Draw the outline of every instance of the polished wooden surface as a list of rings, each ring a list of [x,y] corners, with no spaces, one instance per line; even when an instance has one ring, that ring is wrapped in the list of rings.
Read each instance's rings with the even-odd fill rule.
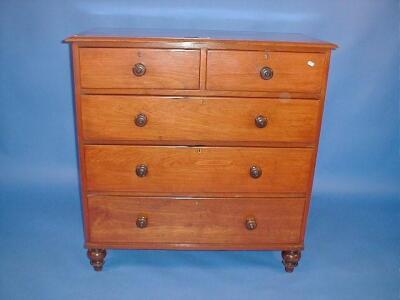
[[[191,90],[167,89],[149,89],[143,88],[139,89],[125,88],[80,88],[82,95],[145,95],[162,96],[185,97],[189,97],[193,96],[200,97],[218,97],[241,98],[278,98],[284,100],[298,99],[319,100],[322,93],[292,92],[257,91],[228,91],[230,90],[221,91],[201,89]],[[200,87],[205,86],[205,80],[200,82]]]
[[[300,229],[305,201],[304,198],[231,199],[227,198],[219,199],[206,199],[140,198],[126,197],[95,196],[89,197],[90,241],[95,242],[166,243],[199,243],[238,244],[247,243],[250,249],[252,244],[296,243],[300,241]],[[148,226],[144,228],[137,228],[136,219],[143,215],[148,217]],[[257,221],[257,226],[253,231],[246,228],[245,222],[247,217],[252,217]]]
[[[331,51],[336,45],[298,35],[267,34],[263,33],[203,32],[189,34],[153,30],[137,31],[121,30],[100,34],[100,30],[67,38],[73,49],[76,109],[86,246],[89,250],[88,255],[94,268],[101,269],[104,263],[105,249],[122,249],[282,250],[284,268],[290,273],[297,265],[303,250],[324,105]],[[272,78],[265,80],[259,73],[263,69],[274,72]],[[140,63],[144,74],[135,73],[133,67]]]
[[[310,166],[313,150],[305,148],[255,148],[233,147],[177,147],[88,145],[84,147],[86,163],[86,178],[88,191],[105,191],[166,192],[171,194],[192,193],[242,193],[253,192],[276,193],[306,193],[308,185]],[[135,173],[136,165],[145,164],[148,168],[148,174],[144,177],[138,177]],[[250,168],[254,165],[260,167],[263,173],[260,178],[255,179],[250,176]]]
[[[314,145],[316,141],[317,118],[320,105],[319,101],[292,99],[294,100],[270,99],[224,98],[216,98],[156,97],[85,95],[81,98],[83,130],[83,136],[86,141],[134,141],[139,142],[148,141],[158,144],[176,142],[180,143],[193,142],[200,144],[211,144],[216,143],[257,145],[274,142],[299,143]],[[135,118],[139,113],[147,116],[147,124],[142,127],[135,126]],[[263,128],[257,128],[255,118],[260,115],[265,116],[267,125]]]
[[[81,94],[80,83],[79,58],[79,46],[75,43],[71,45],[72,55],[73,72],[74,88],[75,105],[74,109],[75,115],[76,140],[78,151],[78,164],[79,170],[80,192],[82,205],[83,228],[85,240],[86,242],[88,239],[88,213],[86,193],[87,193],[86,187],[85,168],[85,162],[83,144],[83,140],[82,135],[83,135],[81,115],[81,103],[80,98]]]
[[[208,243],[168,243],[146,242],[142,243],[122,242],[101,242],[86,242],[84,247],[88,248],[121,249],[159,250],[179,250],[183,251],[188,250],[242,250],[271,251],[280,251],[283,249],[295,250],[294,249],[304,250],[304,243],[278,243],[256,244],[245,243],[239,244]]]
[[[92,42],[107,41],[115,43],[123,41],[132,42],[149,41],[191,43],[202,42],[213,42],[218,41],[224,43],[229,43],[230,41],[252,43],[261,43],[293,45],[297,47],[311,47],[316,46],[329,49],[336,48],[338,45],[309,37],[303,34],[293,33],[279,33],[256,31],[241,31],[201,30],[192,29],[188,30],[178,29],[170,29],[130,28],[97,28],[74,35],[66,39],[67,42]]]
[[[79,53],[80,57],[80,66],[81,86],[84,88],[130,88],[134,89],[138,88],[179,89],[199,89],[199,75],[200,51],[196,50],[160,49],[126,49],[104,48],[82,48]],[[136,63],[142,63],[146,68],[146,73],[142,76],[135,76],[132,69]]]
[[[231,51],[209,50],[207,60],[207,89],[212,90],[264,91],[287,92],[298,92],[319,93],[322,85],[322,75],[325,68],[325,55],[318,53],[298,53],[259,51]],[[261,69],[266,66],[273,70],[273,77],[268,80],[261,79],[260,73]]]

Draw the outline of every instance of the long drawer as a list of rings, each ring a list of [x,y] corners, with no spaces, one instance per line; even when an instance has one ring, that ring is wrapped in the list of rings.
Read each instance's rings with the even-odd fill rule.
[[[89,230],[90,242],[111,243],[208,243],[235,244],[248,244],[249,250],[252,245],[283,243],[300,243],[305,198],[251,198],[241,199],[227,198],[215,199],[207,198],[199,199],[149,198],[142,198],[107,196],[88,196]]]
[[[142,89],[199,89],[200,50],[160,49],[118,48],[81,48],[79,52],[81,86],[84,88],[119,88]]]
[[[265,51],[247,51],[225,50],[209,50],[207,58],[207,89],[212,90],[248,91],[294,92],[299,92],[320,93],[326,67],[326,55],[322,53],[281,52]]]
[[[218,147],[185,147],[86,145],[84,149],[86,169],[86,183],[88,191],[126,191],[152,193],[188,194],[197,193],[230,193],[234,194],[259,193],[306,193],[310,176],[312,158],[314,149],[306,148],[264,148]]]
[[[209,144],[223,142],[233,144],[237,143],[256,144],[275,142],[300,143],[316,143],[318,113],[320,105],[319,101],[307,100],[256,99],[242,98],[237,99],[227,98],[177,98],[163,97],[82,95],[81,102],[83,136],[85,140],[124,141],[151,142],[156,144],[171,143],[190,143]]]

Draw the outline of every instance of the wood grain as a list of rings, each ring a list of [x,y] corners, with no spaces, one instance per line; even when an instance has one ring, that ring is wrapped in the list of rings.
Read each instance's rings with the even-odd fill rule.
[[[90,232],[91,242],[99,242],[170,243],[207,243],[252,244],[298,243],[300,238],[300,227],[305,200],[304,198],[254,199],[250,198],[242,199],[189,199],[116,197],[108,196],[95,196],[89,198]],[[135,223],[138,216],[146,215],[149,223],[146,228],[138,228]],[[245,225],[245,219],[250,216],[254,217],[257,223],[257,228],[253,230],[248,230]]]
[[[83,47],[122,47],[151,48],[164,48],[199,49],[203,48],[212,49],[269,50],[300,52],[298,51],[315,52],[322,52],[329,51],[338,47],[335,44],[310,38],[306,36],[297,34],[274,33],[260,32],[261,31],[252,32],[218,31],[214,30],[206,32],[202,31],[193,35],[193,31],[184,33],[172,32],[150,32],[147,30],[148,35],[142,30],[136,29],[130,32],[123,30],[110,33],[109,30],[93,33],[88,32],[81,34],[75,35],[65,40],[67,42],[78,44]]]
[[[82,88],[80,93],[90,95],[100,95],[98,94],[107,95],[143,95],[166,96],[187,97],[191,96],[210,97],[249,98],[278,98],[283,100],[300,99],[316,100],[320,99],[320,93],[288,92],[255,91],[231,91],[229,90],[225,91],[199,90],[161,89],[149,89],[143,88],[139,89],[127,88]]]
[[[274,142],[279,142],[313,144],[316,140],[316,129],[319,106],[319,101],[299,100],[228,98],[176,98],[160,97],[84,95],[82,99],[82,118],[84,139],[88,141],[92,140],[113,141],[154,141],[159,144],[174,141],[178,144],[184,144],[194,141],[199,144],[216,142],[217,143],[223,142],[233,145],[237,142],[244,142],[250,145]],[[134,122],[136,116],[141,113],[148,117],[148,123],[143,127],[136,126]],[[260,115],[267,117],[267,126],[263,128],[258,128],[255,123],[255,118]]]
[[[237,193],[256,192],[280,192],[305,193],[308,185],[311,157],[314,150],[305,148],[251,148],[229,147],[174,147],[140,146],[106,146],[86,145],[85,150],[87,186],[89,191],[123,191],[185,193],[194,192],[198,193],[223,192]],[[147,164],[149,174],[145,177],[138,177],[135,173],[135,167],[140,164]],[[252,178],[249,173],[252,165],[260,166],[263,173],[261,177],[256,179]]]
[[[310,37],[303,34],[295,33],[270,32],[258,31],[237,31],[211,30],[206,30],[202,29],[198,30],[192,29],[187,30],[183,29],[153,28],[98,28],[83,32],[66,39],[67,42],[92,41],[110,41],[116,43],[123,41],[129,41],[135,43],[142,41],[156,41],[161,43],[165,43],[173,41],[178,41],[189,42],[200,41],[213,42],[218,41],[225,44],[232,41],[252,43],[261,43],[266,42],[274,44],[292,44],[297,47],[306,46],[317,46],[329,48],[334,48],[338,46],[331,43]]]
[[[75,43],[71,45],[72,55],[73,77],[75,105],[74,110],[76,139],[78,156],[79,180],[80,196],[81,200],[83,229],[84,233],[85,242],[89,240],[88,219],[88,213],[86,193],[87,193],[86,186],[85,165],[85,161],[83,145],[83,134],[81,112],[81,94],[80,85],[79,62],[79,46]]]
[[[97,48],[80,48],[80,64],[81,86],[84,88],[114,88],[177,89],[199,89],[200,54],[200,50],[162,49],[139,49]],[[145,64],[146,72],[144,75],[139,77],[134,75],[132,71],[133,66],[138,63]]]
[[[85,248],[123,249],[141,249],[146,250],[150,249],[167,250],[220,250],[254,250],[258,251],[263,250],[280,250],[284,249],[291,250],[304,250],[304,243],[279,243],[257,244],[244,243],[240,244],[222,243],[209,243],[205,242],[201,243],[167,243],[147,242],[143,243],[127,242],[113,242],[97,241],[95,242],[89,242],[85,243]]]
[[[317,135],[317,142],[316,146],[315,151],[312,158],[309,185],[307,189],[308,191],[307,200],[304,211],[304,216],[302,227],[302,240],[305,240],[305,237],[308,219],[310,208],[311,203],[313,186],[315,170],[316,168],[319,145],[320,136],[322,125],[322,121],[324,110],[328,81],[329,72],[330,60],[331,53],[328,53],[326,59],[327,63],[324,72],[323,84],[320,97],[321,104],[318,116],[317,129],[318,130]]]
[[[287,92],[298,92],[319,93],[321,89],[323,76],[323,71],[325,67],[325,55],[317,53],[298,53],[263,51],[231,51],[209,50],[207,60],[207,89],[212,90],[264,91]],[[261,78],[260,73],[261,69],[266,66],[273,69],[273,77],[269,80],[265,80]],[[309,60],[315,64],[313,67],[308,65]]]
[[[68,41],[72,43],[77,127],[86,246],[91,249],[124,249],[283,250],[287,253],[303,250],[326,89],[330,54],[337,45],[293,35],[269,35],[254,33],[253,38],[246,33],[230,37],[223,33],[214,32],[217,36],[208,37],[136,35],[123,36],[85,35],[71,37]],[[148,115],[148,124],[140,129],[134,125],[134,118],[138,112]],[[138,214],[147,214],[150,226],[139,230],[135,224]],[[271,80],[260,79],[260,68],[270,66],[275,73]],[[146,64],[145,76],[136,77],[131,68],[138,62]],[[253,119],[259,114],[265,115],[268,120],[267,128],[257,128]],[[244,221],[249,215],[256,218],[258,226],[253,232],[246,229]],[[258,165],[264,173],[257,180],[249,176],[250,165]],[[136,165],[145,163],[149,169],[147,176],[140,178],[135,174]]]

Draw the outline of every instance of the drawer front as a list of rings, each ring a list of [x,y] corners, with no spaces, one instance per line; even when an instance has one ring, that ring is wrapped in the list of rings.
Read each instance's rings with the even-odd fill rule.
[[[207,66],[207,89],[212,90],[245,91],[297,92],[320,93],[322,85],[323,74],[325,69],[325,54],[317,53],[268,52],[256,51],[236,51],[212,50],[208,51]],[[265,79],[260,75],[263,70]]]
[[[215,142],[224,142],[228,143],[241,142],[249,143],[286,142],[314,143],[316,138],[319,101],[303,100],[255,99],[187,98],[113,96],[86,95],[81,97],[83,135],[85,140],[107,140],[152,141],[160,144],[167,141],[186,142],[199,142],[199,144],[211,144]]]
[[[144,89],[199,89],[199,81],[200,52],[197,50],[153,49],[113,48],[81,48],[79,53],[80,57],[80,64],[81,86],[84,88],[121,88]]]
[[[305,202],[305,198],[258,198],[236,199],[223,198],[213,199],[209,198],[204,199],[141,198],[108,196],[88,196],[90,242],[135,243],[205,243],[248,244],[250,249],[252,244],[296,243],[300,242],[302,221]],[[255,224],[255,229],[250,230],[246,227],[253,228]]]
[[[127,191],[151,193],[170,193],[174,194],[197,193],[267,193],[306,193],[311,169],[313,149],[305,148],[266,148],[214,147],[179,147],[87,145],[84,149],[86,168],[86,183],[89,191]]]

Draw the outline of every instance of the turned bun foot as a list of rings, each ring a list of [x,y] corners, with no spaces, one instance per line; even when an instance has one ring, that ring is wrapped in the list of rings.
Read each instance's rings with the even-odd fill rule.
[[[105,258],[107,253],[105,249],[101,249],[93,248],[87,250],[87,255],[90,260],[90,263],[93,267],[95,271],[102,271],[103,266],[105,262]]]
[[[282,251],[282,258],[283,258],[282,262],[285,267],[285,271],[290,273],[293,272],[295,267],[297,267],[301,257],[301,251],[299,250],[290,250],[286,251]]]

